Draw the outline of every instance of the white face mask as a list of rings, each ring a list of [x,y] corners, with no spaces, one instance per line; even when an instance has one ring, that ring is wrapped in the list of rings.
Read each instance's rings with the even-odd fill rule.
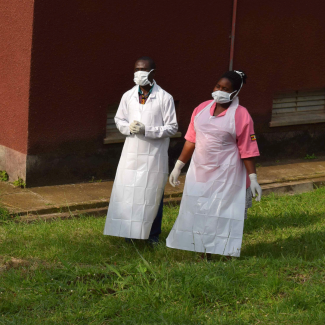
[[[215,102],[221,104],[227,103],[231,101],[237,96],[243,85],[243,83],[244,73],[234,70],[237,74],[239,74],[242,79],[241,85],[238,91],[235,91],[231,93],[229,93],[222,91],[216,91],[212,93],[212,96]],[[231,99],[231,95],[236,92],[237,92],[235,96]]]
[[[231,95],[238,91],[237,90],[231,93],[229,93],[222,91],[219,90],[214,92],[213,91],[212,96],[213,98],[216,103],[222,104],[230,102],[237,96],[235,95],[231,100]]]
[[[150,86],[154,85],[148,79],[148,75],[151,74],[149,73],[155,69],[153,69],[148,72],[146,71],[138,71],[134,73],[134,80],[135,84],[142,86],[144,86],[149,84]]]

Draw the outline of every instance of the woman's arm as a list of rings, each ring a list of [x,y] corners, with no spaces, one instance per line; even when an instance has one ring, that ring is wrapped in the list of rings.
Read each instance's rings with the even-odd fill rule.
[[[247,171],[248,175],[253,173],[256,174],[255,159],[256,158],[252,157],[250,158],[244,158],[243,161]]]
[[[191,158],[193,154],[195,147],[195,143],[186,140],[182,151],[169,178],[169,180],[170,184],[174,187],[178,185],[179,185],[179,183],[178,178],[181,172],[181,170],[184,166]]]
[[[190,160],[193,154],[195,147],[195,143],[193,143],[189,141],[186,140],[182,151],[181,154],[178,159],[179,160],[183,162],[185,164]]]
[[[262,190],[258,182],[257,181],[256,169],[255,164],[255,158],[253,157],[249,158],[245,158],[243,159],[244,163],[245,166],[251,182],[250,186],[252,193],[253,197],[256,197],[256,201],[260,201],[261,199],[262,194]]]

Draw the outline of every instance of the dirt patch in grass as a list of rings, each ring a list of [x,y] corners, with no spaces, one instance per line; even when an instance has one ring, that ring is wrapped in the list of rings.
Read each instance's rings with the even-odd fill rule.
[[[39,266],[44,266],[49,268],[52,266],[47,262],[35,259],[23,259],[12,257],[0,256],[0,273],[12,269],[20,269],[27,268],[32,270],[36,270]]]

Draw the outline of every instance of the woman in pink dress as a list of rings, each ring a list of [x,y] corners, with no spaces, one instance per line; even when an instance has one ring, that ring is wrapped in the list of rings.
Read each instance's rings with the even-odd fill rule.
[[[243,71],[227,71],[217,83],[212,92],[213,99],[202,103],[194,110],[188,130],[185,137],[186,141],[169,179],[172,186],[179,185],[178,178],[184,165],[191,159],[190,166],[187,173],[182,200],[178,217],[166,241],[168,247],[211,254],[218,254],[228,256],[240,256],[244,222],[247,216],[247,208],[251,206],[252,194],[259,202],[262,192],[257,180],[254,158],[259,154],[252,118],[246,109],[239,104],[238,94],[247,78]]]

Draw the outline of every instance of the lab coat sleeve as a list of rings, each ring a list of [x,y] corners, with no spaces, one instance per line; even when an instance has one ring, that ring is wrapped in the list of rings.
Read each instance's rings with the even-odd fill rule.
[[[177,123],[175,107],[173,98],[171,97],[164,101],[163,102],[163,106],[161,109],[163,117],[163,121],[164,125],[160,126],[145,126],[145,137],[154,138],[164,138],[173,136],[177,132],[178,128],[178,123]]]
[[[124,94],[122,98],[116,114],[114,119],[117,127],[120,132],[125,135],[130,135],[129,125],[130,125],[128,117],[128,113],[127,106],[128,100],[126,94]]]

